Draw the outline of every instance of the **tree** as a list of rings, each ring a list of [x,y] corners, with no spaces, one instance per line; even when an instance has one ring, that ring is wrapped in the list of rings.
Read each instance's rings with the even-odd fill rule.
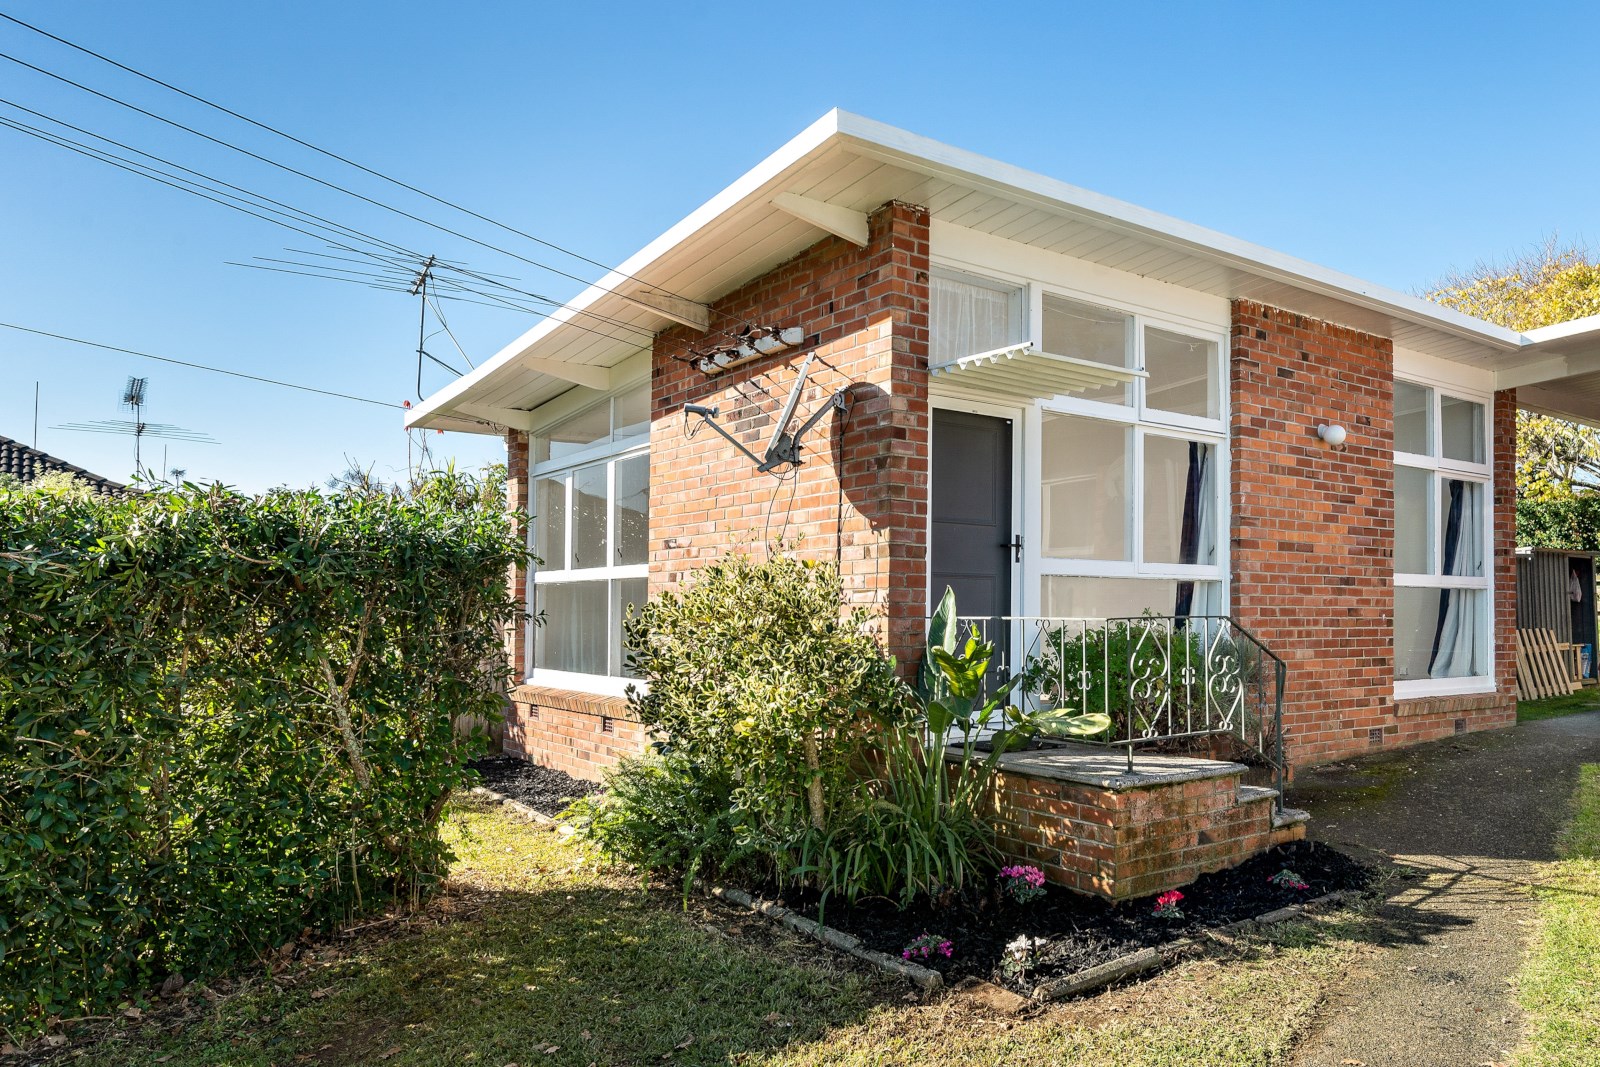
[[[1425,293],[1427,299],[1520,332],[1600,313],[1600,261],[1581,246],[1561,246],[1553,239],[1507,263],[1481,262],[1465,272],[1449,272]],[[1544,415],[1519,410],[1517,420],[1517,494],[1519,500],[1558,500],[1600,491],[1600,430]]]

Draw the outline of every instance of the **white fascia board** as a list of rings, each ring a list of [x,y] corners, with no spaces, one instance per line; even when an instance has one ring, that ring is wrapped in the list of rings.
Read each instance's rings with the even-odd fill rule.
[[[1526,343],[1521,334],[1406,294],[1190,223],[852,114],[837,112],[839,133],[880,158],[962,182],[985,185],[1010,197],[1049,209],[1066,208],[1114,229],[1156,239],[1257,275],[1435,328],[1503,350],[1518,350]]]
[[[1600,315],[1593,315],[1530,330],[1524,335],[1528,343],[1533,346],[1553,346],[1563,342],[1600,342]]]
[[[601,279],[504,348],[473,371],[432,394],[411,411],[406,420],[408,427],[439,411],[512,362],[543,339],[624,286],[639,286],[638,276],[663,255],[684,242],[787,169],[837,135],[842,111],[833,109]]]

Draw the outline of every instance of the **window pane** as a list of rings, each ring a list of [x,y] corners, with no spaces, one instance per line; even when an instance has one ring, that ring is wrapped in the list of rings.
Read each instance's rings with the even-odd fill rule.
[[[1395,568],[1398,573],[1415,574],[1433,573],[1430,556],[1432,526],[1429,517],[1431,477],[1428,471],[1397,464],[1395,471]]]
[[[1443,532],[1443,542],[1440,574],[1479,577],[1484,576],[1484,496],[1482,483],[1446,478],[1440,482],[1439,518]]]
[[[1019,340],[1020,288],[984,285],[969,281],[935,275],[930,279],[931,327],[930,350],[932,362],[937,364],[1002,347]]]
[[[608,437],[611,431],[610,403],[601,403],[565,421],[535,437],[533,462],[542,462],[566,457]]]
[[[544,613],[544,624],[535,627],[535,667],[589,674],[606,675],[610,628],[607,606],[609,583],[605,581],[535,584],[536,610]]]
[[[606,566],[608,558],[606,530],[607,508],[607,463],[578,469],[573,475],[572,507],[573,511],[571,552],[573,569]]]
[[[1046,412],[1043,421],[1043,515],[1043,554],[1048,557],[1107,560],[1129,560],[1129,445],[1131,429],[1101,420]]]
[[[616,461],[615,468],[617,565],[641,564],[648,562],[648,455],[639,455]]]
[[[1047,353],[1088,360],[1121,368],[1130,367],[1131,316],[1049,294],[1043,296],[1043,311],[1041,347]],[[1099,387],[1072,395],[1079,398],[1117,404],[1128,403],[1127,386],[1119,384]]]
[[[1440,589],[1397,587],[1395,591],[1395,660],[1397,680],[1481,676],[1487,673],[1487,632],[1485,621],[1486,592],[1482,590]]]
[[[1465,462],[1486,463],[1484,406],[1479,403],[1441,395],[1441,425],[1442,451],[1444,458]]]
[[[628,667],[623,634],[623,622],[628,616],[630,606],[636,612],[644,607],[647,588],[647,579],[633,579],[623,579],[613,582],[612,661],[612,675],[631,678],[639,676]]]
[[[1211,445],[1149,434],[1145,436],[1143,560],[1152,563],[1215,565],[1216,559],[1216,506],[1214,486],[1215,452]]]
[[[1428,423],[1431,400],[1431,389],[1407,382],[1395,381],[1395,450],[1421,455],[1433,455]]]
[[[1213,342],[1148,327],[1145,331],[1144,366],[1149,375],[1146,385],[1146,403],[1148,407],[1174,413],[1214,419],[1220,418],[1219,393],[1216,381],[1217,345]]]
[[[650,387],[647,383],[620,395],[615,398],[614,424],[613,438],[621,439],[646,433],[650,430]]]
[[[534,552],[547,570],[563,570],[567,568],[566,549],[566,479],[562,478],[543,478],[535,480],[533,506]]]
[[[1117,618],[1136,617],[1147,611],[1164,616],[1222,614],[1221,583],[1208,581],[1185,582],[1169,579],[1110,578],[1047,576],[1042,579],[1041,611],[1047,616],[1070,618]],[[1179,604],[1179,595],[1187,592],[1187,605]]]

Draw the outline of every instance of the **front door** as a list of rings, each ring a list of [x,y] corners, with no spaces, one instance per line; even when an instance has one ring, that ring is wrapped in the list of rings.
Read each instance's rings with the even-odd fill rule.
[[[988,626],[979,626],[996,646],[995,664],[1008,662],[1009,625],[998,620],[1012,614],[1012,572],[1020,547],[1012,530],[1012,420],[935,408],[932,413],[930,611],[936,607],[947,586],[954,590],[958,615],[989,618]]]

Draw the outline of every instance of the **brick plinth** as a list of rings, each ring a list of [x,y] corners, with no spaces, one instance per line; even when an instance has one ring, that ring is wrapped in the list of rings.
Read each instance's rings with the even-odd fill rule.
[[[624,699],[582,694],[564,690],[521,685],[513,690],[504,731],[503,750],[508,754],[591,781],[597,781],[622,758],[643,753],[648,741],[643,725],[632,718]]]
[[[1274,791],[1240,788],[1240,769],[1215,777],[1138,788],[1116,789],[1003,771],[996,778],[993,800],[999,847],[1007,859],[1039,867],[1049,880],[1075,890],[1113,900],[1130,899],[1186,885],[1205,873],[1233,866],[1266,849],[1304,837],[1304,821],[1274,827]]]

